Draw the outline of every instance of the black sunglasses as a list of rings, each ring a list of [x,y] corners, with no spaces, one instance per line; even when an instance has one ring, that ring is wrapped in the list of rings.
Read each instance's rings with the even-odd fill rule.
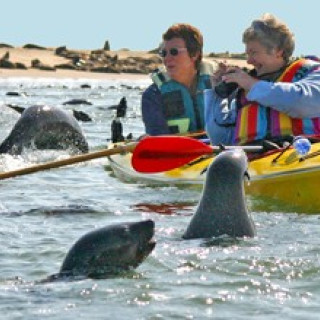
[[[163,58],[167,56],[168,53],[173,56],[176,56],[180,53],[178,52],[187,51],[187,48],[172,48],[168,50],[164,49],[163,49],[159,51],[159,55]]]

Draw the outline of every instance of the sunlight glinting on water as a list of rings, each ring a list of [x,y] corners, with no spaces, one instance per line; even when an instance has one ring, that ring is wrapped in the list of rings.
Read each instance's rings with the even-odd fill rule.
[[[0,206],[1,219],[0,230],[0,310],[2,319],[74,319],[88,317],[95,319],[189,319],[280,319],[317,319],[319,312],[319,256],[319,217],[292,213],[256,211],[251,212],[257,228],[257,236],[252,239],[233,239],[228,237],[213,239],[183,240],[181,238],[195,210],[201,194],[201,188],[165,186],[150,186],[120,182],[110,171],[106,158],[1,181]],[[110,126],[115,113],[107,107],[118,103],[124,95],[128,101],[128,115],[123,121],[124,133],[139,137],[143,132],[140,108],[141,91],[151,82],[145,80],[121,81],[78,79],[25,79],[0,79],[0,93],[3,105],[0,117],[0,139],[5,138],[19,117],[16,113],[4,105],[13,104],[26,107],[36,104],[57,105],[68,110],[77,109],[89,114],[93,122],[79,122],[91,149],[104,148],[110,143],[111,132]],[[75,281],[38,282],[58,272],[66,254],[76,240],[88,232],[113,223],[136,221],[154,219],[157,245],[151,255],[136,269],[123,276],[106,279],[83,279]],[[66,152],[29,150],[20,156],[0,155],[0,169],[7,171],[66,157]],[[73,98],[85,99],[93,104],[72,106],[62,104]],[[25,94],[15,97],[5,96],[7,91],[18,91]],[[81,84],[90,84],[90,89],[80,89]]]

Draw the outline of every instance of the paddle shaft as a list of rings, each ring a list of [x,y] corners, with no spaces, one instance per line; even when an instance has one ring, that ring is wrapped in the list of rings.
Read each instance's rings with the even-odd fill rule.
[[[194,137],[205,136],[207,135],[205,131],[199,131],[195,132],[191,132],[184,134],[178,134],[175,136],[179,136],[192,137],[190,138]]]
[[[4,172],[0,173],[0,180],[29,174],[50,169],[87,161],[112,155],[121,153],[132,152],[137,144],[137,141],[129,144],[120,146],[110,149],[105,149],[94,152],[79,155],[71,157],[66,159],[58,160],[41,164],[11,171]]]
[[[121,145],[117,147],[110,149],[105,149],[94,152],[79,155],[67,158],[67,159],[58,160],[37,165],[5,172],[0,173],[0,180],[11,178],[18,176],[26,175],[55,168],[57,168],[82,162],[89,161],[95,159],[113,155],[121,153],[132,152],[135,148],[138,142],[132,142],[125,145]],[[204,133],[201,132],[197,132],[199,133],[194,133],[195,137],[196,136]]]

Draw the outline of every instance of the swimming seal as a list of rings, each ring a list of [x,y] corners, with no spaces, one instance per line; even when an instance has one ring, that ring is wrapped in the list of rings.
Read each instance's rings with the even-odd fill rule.
[[[14,155],[22,154],[23,148],[46,149],[70,149],[71,153],[88,152],[89,149],[88,144],[77,121],[72,115],[58,107],[50,106],[31,106],[23,111],[19,119],[6,139],[2,143],[0,146],[0,153],[8,153]]]
[[[195,213],[192,218],[183,236],[184,239],[203,238],[217,237],[223,235],[228,235],[232,237],[252,237],[256,234],[254,224],[250,216],[246,205],[243,180],[247,169],[247,158],[245,154],[242,150],[238,149],[237,150],[225,151],[219,154],[210,165],[207,172],[205,183],[201,197]]]
[[[42,281],[43,282],[68,279],[81,278],[107,278],[138,267],[143,261],[152,251],[157,243],[153,240],[154,232],[154,222],[151,220],[144,221],[113,224],[90,232],[81,237],[71,248],[66,256],[58,274],[53,275]]]

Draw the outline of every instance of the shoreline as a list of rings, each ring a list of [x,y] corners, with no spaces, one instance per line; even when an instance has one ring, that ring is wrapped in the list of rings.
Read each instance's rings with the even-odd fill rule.
[[[77,79],[106,80],[146,80],[150,79],[148,74],[128,73],[107,73],[91,72],[71,70],[66,70],[60,69],[53,71],[47,71],[35,69],[20,70],[16,69],[0,69],[0,79],[19,78],[34,78],[32,79],[41,78],[70,79]]]
[[[0,79],[17,78],[54,78],[61,79],[65,78],[78,79],[115,80],[123,79],[136,80],[140,79],[145,80],[150,79],[150,73],[163,63],[156,52],[121,50],[115,51],[97,50],[93,51],[83,50],[64,50],[63,54],[57,55],[57,49],[52,48],[36,49],[17,47],[0,47]],[[241,67],[247,66],[246,61],[244,60],[224,58],[212,58],[204,53],[204,59],[208,61],[220,62],[221,61],[231,65],[237,65]]]

